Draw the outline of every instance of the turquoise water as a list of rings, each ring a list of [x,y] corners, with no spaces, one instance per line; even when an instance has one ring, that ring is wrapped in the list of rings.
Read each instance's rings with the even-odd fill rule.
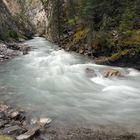
[[[124,77],[119,78],[109,79],[103,78],[102,73],[104,69],[109,68],[106,66],[102,66],[92,63],[88,60],[82,56],[72,53],[65,52],[64,50],[59,50],[57,46],[45,40],[44,38],[37,37],[32,40],[24,42],[33,47],[32,48],[31,52],[27,55],[16,58],[4,64],[0,65],[0,101],[5,101],[7,102],[23,108],[34,114],[35,117],[45,116],[49,117],[53,119],[52,125],[56,127],[69,127],[73,126],[77,127],[83,127],[108,126],[136,129],[140,129],[140,85],[139,87],[140,79],[140,73],[136,70],[128,68],[125,69],[121,68],[116,68],[124,73]],[[85,68],[92,68],[97,73],[97,77],[92,78],[88,78],[85,73]]]

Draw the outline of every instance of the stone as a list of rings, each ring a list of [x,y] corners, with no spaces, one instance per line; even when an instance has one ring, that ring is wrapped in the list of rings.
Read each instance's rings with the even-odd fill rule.
[[[49,118],[40,118],[39,122],[40,126],[44,127],[52,122],[53,121]]]
[[[80,54],[84,54],[84,49],[80,49],[79,52]]]
[[[29,135],[23,134],[15,138],[18,140],[27,140],[31,137]]]
[[[4,125],[4,123],[0,121],[0,127],[1,129]]]
[[[27,131],[27,132],[16,137],[17,140],[27,140],[34,136],[39,130],[41,128],[37,127],[32,129],[31,129]]]
[[[21,131],[21,127],[17,126],[19,125],[13,125],[15,126],[10,126],[6,128],[2,131],[4,133],[2,134],[7,134],[11,135],[16,133],[20,133],[18,132]]]
[[[9,124],[14,125],[19,125],[19,126],[23,124],[19,121],[17,120],[13,120],[9,122],[11,123]]]
[[[6,112],[9,107],[10,106],[4,105],[0,105],[0,112]]]
[[[14,111],[16,112],[12,112],[10,115],[10,118],[15,119],[17,119],[20,115],[21,114],[17,111]]]
[[[20,112],[19,120],[23,122],[26,118],[25,113],[26,112]]]
[[[4,127],[6,123],[7,125],[8,121],[6,120],[1,120],[0,118],[0,128]]]
[[[24,50],[23,51],[23,55],[24,55],[28,54],[28,50],[26,49]]]
[[[122,73],[118,70],[110,68],[109,69],[105,69],[103,73],[103,75],[105,78],[118,77],[122,76]]]
[[[32,118],[30,122],[31,125],[37,124],[37,122],[38,122],[36,118]]]
[[[4,119],[5,117],[5,113],[4,112],[0,112],[0,119]]]
[[[90,68],[86,68],[85,71],[87,77],[90,78],[97,76],[94,70]]]

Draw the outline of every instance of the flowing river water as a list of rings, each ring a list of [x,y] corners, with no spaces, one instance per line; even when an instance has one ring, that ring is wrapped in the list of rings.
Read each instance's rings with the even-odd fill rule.
[[[108,66],[103,66],[94,64],[89,60],[77,54],[65,52],[64,50],[61,50],[56,46],[45,40],[44,38],[37,37],[27,42],[24,42],[33,47],[29,54],[24,56],[18,57],[10,61],[0,65],[0,101],[5,101],[7,102],[31,111],[34,116],[49,117],[53,119],[52,125],[56,127],[87,127],[91,128],[97,126],[112,126],[136,130],[140,130],[140,73],[136,70],[128,68],[116,68],[123,72],[124,76],[119,78],[115,78],[111,79],[103,78],[102,73],[104,69],[108,68]],[[97,76],[93,78],[87,78],[85,71],[86,68],[90,68],[94,70]]]

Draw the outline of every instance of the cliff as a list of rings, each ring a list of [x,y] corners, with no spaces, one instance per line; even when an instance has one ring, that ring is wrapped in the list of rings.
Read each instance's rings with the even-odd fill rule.
[[[46,13],[43,6],[42,2],[39,0],[33,0],[35,1],[29,0],[24,0],[26,1],[20,0],[0,0],[0,20],[1,18],[0,27],[0,40],[20,40],[21,38],[23,39],[30,38],[34,35],[32,34],[38,34],[43,35],[46,33],[47,21],[48,21],[47,18]]]

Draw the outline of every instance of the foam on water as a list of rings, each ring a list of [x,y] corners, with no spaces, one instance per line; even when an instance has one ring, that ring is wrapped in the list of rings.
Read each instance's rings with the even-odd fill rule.
[[[140,80],[140,71],[132,69],[115,68],[120,70],[124,75],[124,77],[109,79],[102,76],[103,70],[109,67],[94,64],[82,56],[72,53],[65,52],[64,50],[59,50],[58,47],[42,38],[37,37],[32,40],[25,42],[31,46],[32,46],[32,51],[28,55],[16,58],[9,62],[3,65],[0,65],[0,88],[0,92],[0,100],[4,100],[26,109],[32,110],[32,113],[36,116],[46,116],[50,117],[55,120],[53,123],[54,126],[62,126],[66,127],[71,125],[89,127],[93,127],[96,125],[112,125],[129,128],[140,128],[140,88],[139,84]],[[97,76],[98,77],[88,78],[85,72],[86,68],[90,68],[94,70]]]

